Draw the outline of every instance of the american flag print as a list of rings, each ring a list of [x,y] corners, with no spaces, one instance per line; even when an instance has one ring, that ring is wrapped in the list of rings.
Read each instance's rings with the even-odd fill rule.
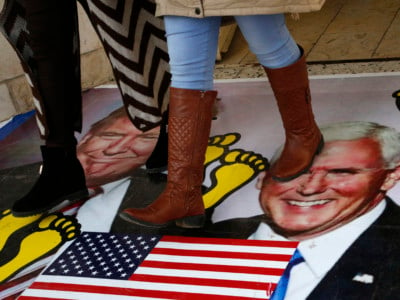
[[[268,241],[170,236],[134,235],[84,232],[64,252],[59,255],[21,296],[19,300],[38,299],[108,299],[258,299],[268,299],[280,278],[298,243],[294,242]]]

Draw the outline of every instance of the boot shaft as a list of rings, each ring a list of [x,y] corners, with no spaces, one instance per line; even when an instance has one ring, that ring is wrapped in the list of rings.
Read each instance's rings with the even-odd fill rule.
[[[302,56],[296,62],[284,68],[272,69],[265,68],[268,77],[276,99],[285,132],[285,144],[279,158],[271,167],[270,172],[275,180],[282,181],[290,180],[307,171],[311,165],[315,155],[319,153],[323,145],[323,141],[322,136],[314,118],[311,103],[311,99],[307,68],[303,50],[301,48]]]
[[[85,182],[85,176],[84,171],[77,157],[76,152],[76,147],[53,147],[41,146],[41,151],[43,160],[42,167],[42,176],[47,176],[55,180],[61,180],[68,179],[72,184],[76,181],[80,184]]]
[[[141,209],[127,209],[120,215],[125,219],[131,222],[147,226],[161,227],[173,222],[180,227],[189,228],[202,227],[205,221],[205,217],[201,186],[203,181],[204,159],[211,126],[213,102],[218,94],[214,91],[204,91],[170,88],[170,96],[168,130],[168,180],[166,188],[154,202],[145,208]]]
[[[202,184],[205,154],[211,127],[212,113],[212,107],[217,95],[217,91],[203,91],[173,88],[170,88],[170,96],[168,130],[168,180],[178,183],[182,183],[182,180],[186,180],[188,185],[194,182]]]
[[[269,80],[274,93],[278,93],[286,90],[290,88],[292,89],[303,88],[309,85],[307,66],[303,48],[300,48],[301,55],[299,59],[295,62],[288,66],[280,68],[272,69],[265,67],[264,68]]]
[[[71,162],[77,160],[76,147],[70,146],[72,147],[54,147],[42,146],[40,147],[43,160],[43,165],[47,167],[59,167],[63,165],[67,165]]]
[[[296,62],[286,67],[275,69],[264,68],[275,96],[286,133],[287,134],[293,134],[306,133],[307,130],[316,126],[311,104],[311,96],[306,62],[303,49],[300,48],[302,55]]]

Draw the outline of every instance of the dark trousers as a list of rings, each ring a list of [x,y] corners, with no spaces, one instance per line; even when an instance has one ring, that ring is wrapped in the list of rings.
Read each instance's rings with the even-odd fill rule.
[[[40,95],[39,104],[37,103],[38,120],[46,129],[44,138],[47,145],[55,145],[68,146],[77,144],[74,135],[75,131],[80,131],[82,122],[81,105],[80,62],[77,10],[77,2],[73,0],[25,0],[27,29],[29,33],[29,44],[33,52],[31,66],[34,80]]]

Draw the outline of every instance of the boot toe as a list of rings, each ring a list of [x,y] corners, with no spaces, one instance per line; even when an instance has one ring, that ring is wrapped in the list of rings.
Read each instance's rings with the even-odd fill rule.
[[[41,197],[33,193],[29,193],[24,197],[20,199],[14,203],[11,209],[13,215],[19,217],[25,217],[39,214],[48,213],[52,213],[63,209],[73,204],[85,199],[89,197],[88,189],[84,188],[80,190],[66,195],[61,195],[53,198],[45,197]],[[42,199],[42,201],[38,201],[38,199]]]
[[[323,135],[319,135],[319,138],[313,143],[313,146],[305,148],[306,147],[299,147],[297,151],[293,151],[283,152],[281,156],[272,166],[270,172],[274,180],[282,182],[289,181],[294,179],[307,172],[310,168],[315,158],[322,150],[324,143]],[[312,151],[309,150],[311,147]],[[305,151],[300,151],[302,149]]]
[[[143,226],[147,227],[160,228],[165,227],[169,225],[174,222],[169,221],[167,222],[161,222],[155,218],[150,218],[150,221],[149,218],[149,212],[145,209],[140,209],[128,208],[119,213],[119,216],[126,221],[127,221],[134,224]]]

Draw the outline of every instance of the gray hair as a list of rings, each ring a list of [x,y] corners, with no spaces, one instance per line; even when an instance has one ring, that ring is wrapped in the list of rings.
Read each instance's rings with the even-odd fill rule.
[[[400,132],[399,132],[393,128],[376,123],[363,121],[348,121],[344,122],[332,123],[319,127],[324,137],[325,142],[349,140],[357,140],[363,138],[370,138],[376,141],[380,145],[381,153],[384,165],[385,168],[392,169],[399,165],[400,161]],[[275,162],[279,157],[283,147],[282,145],[280,148],[276,150],[271,159],[271,164]]]

